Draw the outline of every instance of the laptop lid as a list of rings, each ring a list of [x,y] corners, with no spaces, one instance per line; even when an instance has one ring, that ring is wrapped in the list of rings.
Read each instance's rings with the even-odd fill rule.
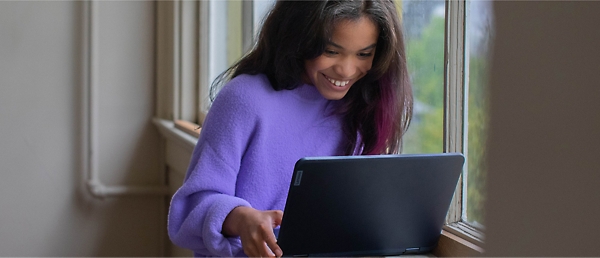
[[[318,157],[303,158],[296,163],[290,186],[281,226],[278,233],[278,244],[282,249],[285,256],[344,256],[393,255],[409,253],[422,253],[431,251],[436,245],[464,163],[464,156],[458,152],[439,154],[356,156]]]

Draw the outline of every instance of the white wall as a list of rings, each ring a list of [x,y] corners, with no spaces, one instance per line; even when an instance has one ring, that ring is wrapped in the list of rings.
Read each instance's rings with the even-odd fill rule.
[[[83,147],[82,109],[83,47],[83,1],[0,1],[0,176],[0,256],[160,256],[164,254],[164,197],[138,197],[95,199],[84,188],[82,170],[85,151]],[[163,179],[161,172],[158,133],[150,121],[154,111],[154,25],[155,3],[148,1],[106,1],[98,5],[99,23],[98,94],[100,110],[98,114],[98,161],[101,180],[108,184],[159,184]]]
[[[596,29],[600,21],[600,1],[496,1],[494,5],[497,24],[491,85],[491,132],[489,146],[489,161],[486,244],[486,251],[489,256],[600,256],[600,157],[600,30]]]

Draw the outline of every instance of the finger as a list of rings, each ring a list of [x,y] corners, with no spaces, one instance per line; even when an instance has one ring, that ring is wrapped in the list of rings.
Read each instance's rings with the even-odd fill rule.
[[[247,237],[241,239],[242,241],[242,246],[244,250],[244,253],[249,257],[258,257],[265,256],[264,252],[265,246],[264,237],[262,232],[258,231],[252,233]]]
[[[260,257],[274,257],[276,256],[272,251],[267,245],[267,244],[263,242],[262,247],[263,245],[263,250],[262,248]]]
[[[248,252],[245,254],[250,257],[273,257],[274,255],[267,246],[265,242],[265,232],[271,230],[270,226],[268,221],[265,221],[263,223],[258,225],[253,232],[252,231],[246,241],[242,241],[243,246],[247,246]],[[265,219],[269,220],[271,218],[267,217]]]
[[[242,239],[242,246],[246,255],[249,257],[260,257],[261,253],[260,248],[262,243],[261,238],[258,234],[254,233],[251,233],[248,238]]]
[[[281,257],[283,253],[281,249],[278,245],[276,241],[274,240],[269,240],[268,242],[267,240],[267,245],[270,250],[273,253],[270,255],[274,255],[277,257]]]
[[[253,245],[250,249],[249,247],[247,253],[245,250],[245,254],[249,257],[274,257],[275,255],[270,249],[265,242],[262,242],[258,243],[254,243],[257,245]]]
[[[265,232],[265,239],[266,245],[272,252],[275,256],[280,257],[281,257],[283,253],[280,247],[278,246],[277,241],[274,234],[272,230],[268,232]]]
[[[252,247],[248,248],[248,252],[245,252],[247,256],[252,257],[274,257],[275,255],[269,248],[265,242],[264,243],[264,239],[259,240],[261,241],[253,242],[251,243]]]
[[[257,252],[255,247],[249,244],[244,245],[243,243],[243,249],[245,254],[249,257],[256,257],[260,256],[259,253],[260,252]]]

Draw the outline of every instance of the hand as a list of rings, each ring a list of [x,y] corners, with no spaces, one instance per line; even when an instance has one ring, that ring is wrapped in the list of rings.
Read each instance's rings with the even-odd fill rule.
[[[277,244],[273,229],[281,224],[283,213],[281,210],[260,211],[253,208],[240,206],[232,210],[223,223],[223,234],[231,236],[235,235],[240,236],[243,249],[245,254],[250,257],[282,257],[282,251]]]

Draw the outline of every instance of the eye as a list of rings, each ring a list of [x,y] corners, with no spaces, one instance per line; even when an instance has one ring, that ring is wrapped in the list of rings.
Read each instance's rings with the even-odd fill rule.
[[[339,53],[333,50],[327,49],[324,51],[325,54],[330,55],[335,55]]]
[[[373,54],[372,52],[369,52],[365,53],[359,53],[358,56],[361,57],[366,58],[372,56]]]

